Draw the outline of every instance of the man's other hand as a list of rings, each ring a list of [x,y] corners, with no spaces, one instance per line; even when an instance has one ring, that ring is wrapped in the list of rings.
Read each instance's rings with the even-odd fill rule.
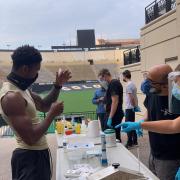
[[[112,125],[112,118],[108,118],[107,125],[109,128],[113,128]]]
[[[62,70],[61,72],[61,70],[58,72],[56,72],[56,80],[55,84],[59,86],[61,86],[65,83],[69,81],[68,80],[73,76],[71,76],[71,72],[68,70]]]
[[[51,107],[49,111],[49,112],[51,115],[51,116],[55,117],[59,115],[63,112],[64,108],[64,102],[54,102],[56,103],[52,103]]]

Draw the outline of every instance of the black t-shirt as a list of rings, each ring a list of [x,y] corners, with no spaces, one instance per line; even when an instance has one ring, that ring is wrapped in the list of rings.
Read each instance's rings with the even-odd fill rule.
[[[158,159],[167,160],[171,160],[180,159],[180,133],[176,134],[163,134],[151,132],[149,132],[149,137],[151,149],[151,153]],[[148,118],[150,121],[163,120],[172,120],[178,117],[178,115],[172,115],[168,113],[168,96],[159,96],[152,94],[151,94],[147,96],[144,102],[144,104],[148,112]]]
[[[117,95],[119,97],[119,101],[117,109],[115,114],[113,118],[114,119],[120,120],[123,116],[122,106],[123,100],[123,89],[122,85],[119,80],[114,79],[109,83],[108,88],[106,94],[106,110],[107,114],[109,114],[111,109],[112,99],[110,98],[114,95]]]

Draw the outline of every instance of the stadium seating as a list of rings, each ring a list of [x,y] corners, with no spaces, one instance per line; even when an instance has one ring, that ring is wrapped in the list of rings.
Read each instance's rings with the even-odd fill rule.
[[[50,65],[52,66],[43,66],[41,73],[40,71],[40,76],[39,81],[43,82],[44,81],[42,80],[47,78],[47,81],[53,79],[54,81],[55,74],[58,70],[59,67],[63,69],[69,69],[71,71],[72,75],[71,81],[89,80],[95,80],[96,78],[95,74],[92,69],[90,65],[86,64],[66,65],[61,65],[61,64],[57,66]],[[46,71],[47,73],[47,74],[45,73]],[[52,78],[50,79],[48,79],[48,78]],[[43,79],[42,78],[40,77],[43,77]],[[52,75],[49,75],[50,74]]]
[[[104,68],[108,68],[113,76],[114,77],[118,77],[119,68],[120,62],[117,62],[116,56],[120,58],[121,54],[121,50],[95,50],[97,51],[65,52],[61,52],[45,51],[41,52],[43,57],[42,67],[39,73],[39,77],[37,82],[50,82],[54,81],[55,75],[55,74],[60,66],[63,69],[68,69],[72,72],[72,76],[71,81],[91,80],[95,80],[97,79],[97,75],[100,69]],[[10,71],[11,67],[11,60],[10,55],[13,53],[10,51],[5,51],[1,50],[0,53],[0,85],[1,85],[7,75]],[[90,65],[88,61],[89,59],[93,60],[94,65]]]

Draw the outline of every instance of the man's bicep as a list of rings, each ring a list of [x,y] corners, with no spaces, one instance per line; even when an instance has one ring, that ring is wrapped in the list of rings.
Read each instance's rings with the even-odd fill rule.
[[[26,102],[22,96],[20,94],[16,93],[8,93],[8,94],[4,96],[1,102],[2,106],[4,112],[8,118],[10,123],[15,130],[22,138],[23,139],[27,139],[27,138],[29,135],[29,133],[32,129],[32,123],[30,117],[27,116],[26,111]]]
[[[13,127],[18,133],[22,138],[27,136],[30,131],[31,129],[32,131],[32,123],[30,117],[29,117],[26,115],[22,116],[24,115],[20,116],[10,116],[9,119],[10,122]]]
[[[112,102],[118,102],[119,100],[119,96],[117,95],[113,95],[111,96]]]

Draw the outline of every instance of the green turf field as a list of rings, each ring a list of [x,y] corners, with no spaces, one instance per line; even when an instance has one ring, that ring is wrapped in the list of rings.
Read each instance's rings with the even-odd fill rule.
[[[87,90],[75,91],[69,91],[67,92],[63,91],[60,93],[59,100],[64,101],[64,113],[71,112],[80,112],[91,111],[95,111],[96,107],[96,106],[92,104],[92,100],[94,93],[95,89],[91,90]],[[45,95],[44,93],[43,96]]]
[[[74,113],[78,112],[95,111],[96,107],[97,106],[92,104],[92,100],[95,90],[94,88],[93,90],[89,90],[73,91],[67,91],[69,92],[62,91],[60,94],[59,98],[57,98],[61,101],[64,101],[64,113],[68,113],[72,112]],[[47,132],[50,133],[54,133],[55,131],[55,122],[53,121],[49,128]],[[43,113],[39,112],[38,113],[41,118],[43,118]],[[46,93],[44,93],[40,95],[42,96],[42,97],[46,95]]]

